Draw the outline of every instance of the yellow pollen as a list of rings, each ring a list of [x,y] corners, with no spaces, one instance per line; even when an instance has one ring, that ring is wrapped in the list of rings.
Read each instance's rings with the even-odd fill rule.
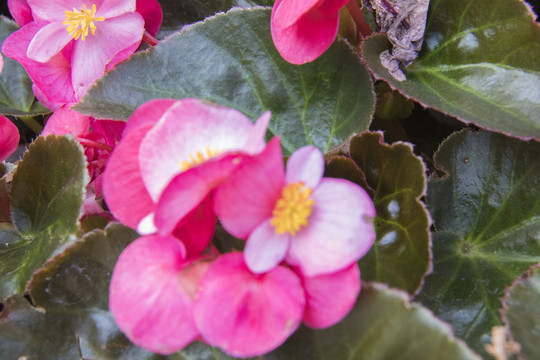
[[[195,156],[189,155],[189,160],[187,161],[182,161],[181,164],[181,171],[185,171],[191,168],[204,162],[212,157],[213,157],[219,154],[220,152],[219,150],[211,149],[208,146],[206,149],[206,154],[201,153],[203,152],[197,151],[195,154]]]
[[[95,4],[92,4],[91,9],[88,9],[84,3],[80,10],[80,11],[73,8],[73,11],[65,10],[65,20],[62,25],[67,25],[66,31],[76,40],[80,38],[84,41],[90,29],[92,35],[95,35],[96,27],[93,21],[103,21],[106,19],[103,17],[94,17],[97,9]]]
[[[310,198],[313,190],[304,186],[303,182],[299,182],[297,183],[291,183],[284,187],[280,198],[274,207],[270,224],[274,227],[277,234],[283,234],[288,231],[293,237],[300,228],[307,225],[307,220],[312,211],[312,207],[315,201]]]

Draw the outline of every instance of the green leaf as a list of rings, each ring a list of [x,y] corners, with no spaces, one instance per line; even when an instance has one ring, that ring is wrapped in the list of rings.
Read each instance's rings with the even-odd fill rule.
[[[489,342],[489,333],[492,327],[501,324],[499,311],[504,288],[533,264],[540,262],[540,144],[533,142],[528,143],[489,132],[461,131],[448,138],[441,146],[435,157],[436,164],[448,174],[443,177],[433,177],[429,180],[427,202],[437,231],[433,236],[434,273],[427,278],[418,300],[430,308],[440,317],[454,326],[456,334],[464,339],[474,348],[483,354],[485,342]]]
[[[13,177],[11,209],[12,220],[15,230],[0,230],[0,274],[3,278],[0,284],[0,297],[22,292],[26,283],[34,271],[43,265],[46,260],[56,252],[61,250],[66,243],[74,239],[74,235],[78,229],[78,219],[85,192],[85,186],[88,181],[85,156],[79,144],[71,138],[51,136],[40,137],[30,145],[23,157]]]
[[[271,6],[274,2],[271,0],[185,0],[180,1],[176,0],[160,0],[160,4],[163,10],[164,16],[163,22],[158,37],[161,38],[170,33],[179,30],[185,25],[200,21],[219,12],[223,12],[235,7],[251,7],[259,5],[264,6]]]
[[[312,63],[300,66],[289,64],[282,59],[274,47],[270,33],[270,9],[264,8],[236,9],[185,28],[182,32],[171,36],[147,52],[139,53],[119,65],[91,88],[82,100],[74,109],[93,116],[105,118],[126,119],[140,105],[149,99],[195,97],[238,109],[254,121],[266,110],[273,111],[268,133],[281,136],[282,145],[289,153],[306,144],[313,144],[325,152],[341,143],[354,133],[368,128],[374,108],[374,94],[370,76],[353,50],[344,41],[336,41],[324,55]]]
[[[395,80],[380,63],[379,54],[390,47],[384,35],[375,35],[364,42],[362,48],[363,57],[376,78],[383,79],[404,94],[427,106],[435,108],[458,118],[465,122],[524,138],[540,138],[540,61],[540,25],[534,22],[534,16],[525,2],[520,0],[478,0],[474,1],[446,0],[431,0],[428,16],[423,49],[415,62],[404,71],[408,79],[401,83]]]
[[[513,283],[511,287],[506,290],[506,294],[502,301],[504,306],[502,313],[504,320],[511,332],[513,340],[517,341],[520,345],[522,359],[536,359],[540,358],[540,343],[538,340],[540,337],[540,310],[538,306],[540,303],[540,265],[536,265]]]
[[[2,55],[4,64],[0,77],[0,114],[7,115],[15,115],[20,116],[36,114],[44,114],[51,111],[38,102],[34,102],[34,95],[32,89],[32,83],[23,67],[16,61]],[[13,32],[18,29],[17,24],[4,16],[0,16],[0,45]]]
[[[400,291],[390,289],[381,284],[372,284],[363,287],[356,305],[351,313],[342,321],[336,325],[324,330],[310,330],[305,328],[291,337],[283,347],[276,350],[276,356],[268,359],[367,359],[371,360],[384,359],[416,360],[429,359],[443,360],[480,359],[461,341],[453,337],[450,327],[438,319],[428,310],[417,304],[410,303],[407,294]]]
[[[431,242],[429,229],[430,219],[423,203],[419,199],[425,194],[425,168],[421,159],[414,155],[411,146],[405,143],[398,143],[391,145],[384,144],[381,133],[367,132],[350,138],[349,155],[365,176],[369,192],[373,192],[373,199],[376,209],[375,227],[377,236],[375,243],[371,249],[359,262],[363,281],[379,281],[414,294],[421,286],[424,276],[431,270]],[[361,177],[346,167],[340,176],[362,185],[356,178]],[[338,175],[336,168],[332,169],[332,176]]]
[[[111,273],[118,257],[123,249],[138,236],[134,231],[126,227],[116,224],[103,231],[91,233],[83,239],[74,243],[63,252],[52,259],[34,275],[28,287],[30,296],[36,307],[32,307],[23,297],[17,296],[7,299],[4,310],[0,313],[0,351],[5,359],[104,359],[164,359],[131,344],[118,329],[108,309],[108,290]]]

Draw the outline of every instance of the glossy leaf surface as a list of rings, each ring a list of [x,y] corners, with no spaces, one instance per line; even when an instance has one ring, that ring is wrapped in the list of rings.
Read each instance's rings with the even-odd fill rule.
[[[274,47],[269,30],[270,9],[259,8],[255,9],[236,9],[185,28],[178,34],[172,35],[147,52],[136,54],[129,60],[120,64],[95,85],[75,108],[77,111],[104,118],[126,119],[140,105],[149,99],[196,97],[238,109],[254,121],[266,110],[273,111],[268,134],[281,136],[281,144],[289,153],[306,144],[313,144],[325,152],[341,143],[354,133],[368,128],[374,108],[374,94],[370,76],[352,49],[344,41],[338,41],[322,56],[312,63],[300,66],[289,64],[282,59]]]
[[[540,25],[534,22],[534,16],[523,0],[491,0],[461,1],[431,0],[422,51],[416,61],[404,71],[408,80],[401,82],[396,81],[380,63],[379,54],[390,46],[383,35],[375,35],[364,42],[362,48],[363,57],[377,78],[383,79],[406,95],[429,107],[433,107],[467,122],[471,122],[482,127],[524,138],[540,138],[540,61]]]
[[[433,240],[434,264],[434,273],[426,278],[426,282],[418,299],[434,311],[436,315],[453,325],[456,333],[480,352],[484,351],[484,343],[488,342],[491,328],[501,323],[499,311],[504,290],[518,276],[533,264],[540,262],[540,146],[536,141],[528,143],[487,132],[462,131],[453,135],[443,143],[435,156],[435,162],[448,174],[443,177],[434,177],[429,180],[427,201],[436,229]]]

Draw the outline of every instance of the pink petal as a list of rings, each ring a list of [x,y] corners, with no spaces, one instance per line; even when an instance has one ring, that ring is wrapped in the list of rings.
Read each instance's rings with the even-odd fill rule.
[[[265,147],[265,137],[266,133],[271,117],[271,111],[267,111],[258,118],[250,133],[249,137],[246,143],[243,148],[243,152],[244,151],[251,154],[255,154],[261,152]]]
[[[317,187],[322,177],[324,170],[324,157],[320,150],[313,146],[304,146],[293,153],[287,161],[286,182],[289,183],[303,182],[308,187],[312,189]]]
[[[104,74],[105,68],[108,62],[112,60],[116,54],[142,39],[144,27],[144,22],[141,16],[137,13],[127,13],[123,15],[101,21],[96,24],[96,30],[95,35],[89,34],[83,42],[81,39],[75,41],[72,63],[72,80],[77,98],[80,98],[93,83]]]
[[[353,307],[355,303],[361,287],[360,272],[356,263],[343,270],[334,273],[312,277],[303,277],[302,280],[306,295],[306,304],[303,320],[306,325],[315,328],[325,328],[334,325],[343,319],[350,311]]]
[[[276,137],[267,144],[266,148],[261,154],[245,159],[243,163],[228,180],[217,187],[214,196],[214,209],[221,223],[226,230],[237,238],[244,239],[258,226],[272,216],[272,211],[285,183],[284,178],[283,161],[279,139]]]
[[[115,55],[114,58],[107,63],[105,72],[106,71],[107,72],[113,69],[119,63],[127,59],[137,50],[140,45],[140,41],[135,42],[135,43],[124,49]]]
[[[281,27],[272,21],[271,26],[271,32],[274,43],[278,51],[285,60],[293,64],[303,64],[314,60],[325,52],[335,40],[337,34],[339,23],[339,12],[327,14],[318,12],[315,10],[308,15],[304,16],[291,26],[287,27]]]
[[[102,0],[102,4],[99,6],[97,6],[96,16],[101,16],[106,18],[110,18],[122,15],[126,13],[134,12],[136,9],[136,0]]]
[[[173,232],[174,236],[181,240],[185,246],[187,252],[186,257],[188,259],[199,257],[208,247],[214,235],[216,226],[216,217],[213,211],[211,199],[210,197],[206,197],[199,206],[194,209],[181,221]]]
[[[196,99],[187,98],[178,101],[163,115],[141,144],[140,159],[142,175],[148,190],[153,199],[157,200],[164,189],[173,178],[182,171],[182,162],[187,161],[198,152],[206,155],[207,150],[223,152],[241,150],[248,140],[253,127],[251,121],[244,115],[236,110],[212,104]]]
[[[274,4],[272,14],[271,22],[276,24],[281,28],[285,28],[290,26],[299,20],[299,18],[307,14],[312,8],[320,6],[321,3],[326,0],[305,0],[301,1],[293,0],[277,0]]]
[[[138,127],[147,125],[154,126],[164,114],[176,101],[172,99],[157,99],[155,100],[151,100],[146,102],[137,108],[131,115],[126,125],[124,132],[124,136],[125,136],[134,129],[138,128]]]
[[[9,119],[5,117],[0,115],[0,161],[3,161],[11,155],[16,149],[18,145],[20,137],[18,129]]]
[[[32,15],[32,11],[26,0],[8,0],[7,4],[11,15],[19,26],[22,26],[34,20]]]
[[[289,248],[291,238],[289,234],[277,234],[274,227],[270,223],[270,218],[254,230],[248,238],[244,251],[244,255],[246,264],[251,271],[255,273],[264,273],[273,269],[284,260]]]
[[[136,11],[141,14],[145,22],[145,29],[151,36],[156,36],[159,31],[163,18],[163,12],[161,6],[157,0],[138,0],[136,6]]]
[[[206,343],[220,347],[231,356],[240,357],[247,357],[261,355],[279,346],[297,329],[303,312],[305,299],[299,279],[290,269],[280,266],[265,274],[257,275],[251,273],[245,264],[241,253],[229,253],[216,259],[201,280],[199,293],[194,304],[194,317],[198,328]]]
[[[67,10],[72,11],[74,8],[78,10],[82,7],[84,1],[82,0],[27,0],[29,6],[31,7],[34,18],[38,17],[39,19],[49,21],[49,22],[60,21],[61,22],[65,20],[65,11]],[[93,0],[93,3],[100,4],[102,0]]]
[[[38,31],[28,46],[27,55],[30,59],[43,63],[48,62],[52,57],[60,52],[69,42],[73,40],[72,36],[66,31],[66,26],[59,22],[54,22],[46,25]]]
[[[48,120],[41,134],[43,136],[51,134],[62,135],[66,135],[70,134],[76,137],[79,136],[85,135],[89,132],[90,124],[90,116],[83,115],[71,110],[65,106],[64,106],[54,112]]]
[[[232,154],[217,160],[211,160],[177,175],[164,190],[157,205],[154,221],[156,226],[161,234],[170,234],[187,214],[199,205],[217,185],[227,179],[234,170],[241,162],[243,156]]]
[[[154,211],[154,204],[147,192],[141,177],[140,172],[138,158],[138,151],[140,143],[150,127],[139,127],[123,138],[111,155],[104,173],[103,186],[103,191],[105,199],[110,210],[117,219],[128,226],[136,228],[141,220],[150,213]]]
[[[46,23],[33,21],[24,26],[5,39],[2,47],[2,51],[5,55],[18,61],[25,68],[33,82],[36,90],[36,96],[47,105],[51,109],[56,108],[64,104],[72,103],[76,101],[71,83],[71,67],[70,63],[72,46],[69,43],[60,53],[56,55],[47,63],[42,63],[29,59],[26,54],[28,46],[35,35]]]
[[[192,300],[178,279],[184,266],[184,257],[185,251],[181,242],[172,237],[147,236],[137,239],[122,252],[115,266],[110,284],[109,307],[119,327],[133,343],[153,352],[167,355],[178,351],[194,340],[199,335],[192,317]]]
[[[375,208],[367,193],[359,186],[343,179],[324,178],[311,197],[315,202],[306,227],[302,229],[293,237],[286,261],[292,265],[299,267],[305,276],[313,276],[331,273],[347,267],[361,258],[371,247],[375,238],[374,226],[370,220],[375,217]]]
[[[324,0],[320,5],[318,9],[319,12],[328,14],[338,12],[342,7],[346,5],[349,0]]]

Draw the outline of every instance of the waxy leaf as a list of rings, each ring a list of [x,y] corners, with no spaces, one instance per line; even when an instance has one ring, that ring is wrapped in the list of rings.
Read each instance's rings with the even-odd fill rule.
[[[489,342],[489,334],[492,327],[501,324],[499,311],[504,288],[533,264],[540,262],[540,157],[540,144],[535,142],[529,143],[488,132],[461,131],[448,138],[441,146],[435,156],[435,163],[448,174],[442,177],[432,177],[428,183],[427,203],[436,229],[433,239],[434,271],[427,279],[418,300],[433,310],[436,315],[454,326],[455,333],[480,352],[484,353],[484,344]]]
[[[290,64],[281,58],[273,44],[270,33],[270,8],[236,9],[224,14],[219,14],[202,22],[184,28],[180,33],[172,35],[148,51],[134,55],[128,60],[120,64],[92,87],[75,110],[101,118],[126,119],[141,104],[151,99],[196,97],[234,108],[239,110],[255,121],[266,110],[272,110],[272,119],[269,126],[269,134],[280,135],[282,145],[289,153],[306,144],[313,144],[325,152],[341,143],[354,133],[368,128],[374,108],[374,94],[370,76],[353,50],[344,41],[338,41],[322,56],[312,63],[300,66]]]
[[[40,103],[34,100],[34,95],[32,89],[32,83],[23,67],[16,61],[0,54],[3,58],[4,65],[0,77],[0,114],[7,115],[17,115],[19,116],[37,114],[43,114],[51,112]],[[4,40],[13,32],[18,29],[17,24],[4,16],[0,16],[0,47]]]
[[[484,0],[466,1],[431,0],[422,50],[415,62],[404,70],[408,80],[401,82],[396,81],[381,64],[379,54],[390,47],[384,35],[375,35],[364,42],[362,48],[363,57],[376,78],[383,79],[404,94],[427,106],[435,108],[458,118],[465,122],[523,138],[540,138],[540,60],[540,25],[534,22],[534,16],[523,0]]]
[[[454,338],[450,327],[438,319],[428,310],[417,304],[410,303],[406,293],[388,288],[381,284],[371,284],[363,287],[355,307],[345,319],[336,325],[324,330],[311,330],[304,328],[292,336],[284,346],[275,351],[276,356],[269,356],[268,360],[293,359],[365,359],[374,360],[383,359],[418,360],[427,359],[447,360],[480,359],[461,340]]]
[[[86,159],[80,145],[71,138],[51,136],[40,137],[30,145],[19,164],[13,178],[11,190],[11,214],[14,230],[0,230],[0,275],[2,279],[0,286],[0,297],[22,292],[26,283],[34,271],[43,265],[47,259],[73,239],[78,227],[78,219],[84,197],[88,176],[86,168]]]
[[[132,229],[116,224],[103,231],[95,232],[72,244],[62,253],[54,257],[34,275],[28,287],[30,296],[36,306],[32,306],[23,297],[15,296],[7,299],[0,315],[0,352],[5,359],[80,359],[165,359],[160,356],[148,352],[131,344],[117,327],[108,308],[108,288],[112,271],[118,257],[123,249],[138,236]],[[169,359],[180,359],[178,356]]]
[[[512,338],[520,344],[520,354],[523,359],[536,359],[540,358],[540,309],[538,305],[540,304],[540,265],[536,265],[513,283],[511,287],[507,289],[505,296],[503,299],[504,308],[502,311],[503,318],[511,332]]]
[[[430,219],[423,203],[419,199],[425,194],[425,168],[421,159],[414,155],[411,146],[405,143],[398,143],[391,145],[384,144],[381,133],[366,133],[351,137],[348,151],[356,166],[363,172],[368,186],[367,191],[371,192],[376,209],[376,217],[374,221],[377,236],[374,245],[359,263],[363,280],[383,282],[413,294],[419,289],[425,276],[431,269],[431,242],[429,229]],[[339,172],[339,168],[345,165],[337,166],[331,162],[326,175],[344,177],[361,185],[361,176],[350,169],[350,165],[346,168],[348,175]]]

